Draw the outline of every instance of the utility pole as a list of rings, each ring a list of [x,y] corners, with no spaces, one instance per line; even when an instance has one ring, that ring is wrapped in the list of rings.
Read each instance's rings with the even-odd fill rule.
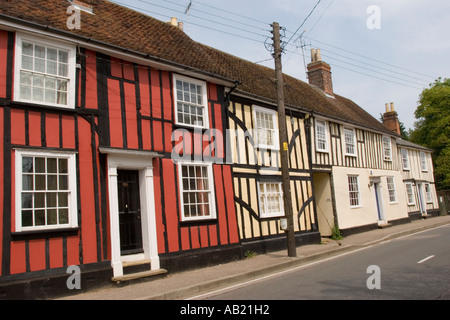
[[[282,182],[284,202],[285,217],[287,221],[287,227],[285,231],[286,233],[287,241],[288,257],[297,257],[296,249],[292,203],[288,159],[288,146],[285,109],[284,96],[284,85],[281,58],[282,54],[280,34],[280,28],[278,23],[274,22],[272,26],[273,28],[274,52],[275,68],[277,84],[279,136],[280,142],[281,167],[282,171]]]

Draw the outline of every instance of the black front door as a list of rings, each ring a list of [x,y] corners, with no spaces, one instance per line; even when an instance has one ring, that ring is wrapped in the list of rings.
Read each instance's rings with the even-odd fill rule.
[[[123,255],[139,253],[143,252],[140,206],[139,183],[139,175],[138,171],[122,170],[118,170],[119,223],[120,233],[121,254]]]

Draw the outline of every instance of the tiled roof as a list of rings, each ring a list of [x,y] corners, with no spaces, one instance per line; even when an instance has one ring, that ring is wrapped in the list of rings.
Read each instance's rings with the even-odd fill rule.
[[[277,100],[274,70],[239,58],[194,41],[178,28],[143,14],[105,0],[84,0],[83,2],[93,7],[94,14],[81,12],[81,29],[69,30],[66,25],[68,17],[67,8],[70,4],[67,0],[2,0],[0,4],[0,15],[8,16],[21,19],[32,23],[46,26],[76,35],[148,55],[228,79],[236,80],[242,83],[236,91],[252,95],[275,102]],[[318,89],[302,81],[286,75],[285,80],[285,100],[287,105],[382,132],[394,134],[381,123],[360,107],[350,100],[335,94],[333,98],[328,97]]]

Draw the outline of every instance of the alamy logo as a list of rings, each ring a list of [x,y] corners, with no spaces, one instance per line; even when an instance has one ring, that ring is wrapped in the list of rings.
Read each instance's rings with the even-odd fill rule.
[[[371,5],[366,9],[367,14],[370,14],[366,21],[366,25],[368,29],[372,30],[377,29],[381,29],[381,10],[379,6],[377,5]]]
[[[79,8],[74,6],[75,5],[72,5],[67,8],[67,14],[70,14],[70,16],[67,20],[66,24],[68,29],[71,30],[77,29],[77,30],[81,29],[81,12]]]
[[[80,290],[81,288],[81,271],[79,266],[72,265],[74,266],[68,266],[66,273],[71,274],[68,278],[66,282],[66,285],[69,290],[73,290],[75,289]]]
[[[367,279],[366,284],[367,288],[371,290],[376,289],[381,289],[381,270],[379,266],[375,265],[372,265],[367,268],[366,273],[372,275]]]

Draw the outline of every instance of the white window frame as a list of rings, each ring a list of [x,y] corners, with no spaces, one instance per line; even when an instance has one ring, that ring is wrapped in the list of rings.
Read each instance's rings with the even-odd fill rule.
[[[382,139],[383,153],[383,157],[384,161],[392,161],[392,145],[391,138],[388,136],[383,136]],[[387,154],[387,150],[389,151],[389,155]]]
[[[177,74],[173,74],[173,85],[174,105],[175,123],[178,125],[189,127],[205,129],[209,129],[209,110],[208,105],[207,86],[206,82]],[[179,101],[177,93],[177,81],[187,82],[187,83],[202,87],[201,97],[201,104],[182,101]],[[203,125],[194,124],[186,123],[182,122],[179,118],[178,111],[178,102],[182,103],[186,105],[203,108]],[[192,117],[192,113],[187,113],[190,114]]]
[[[391,204],[396,203],[398,203],[397,194],[396,189],[395,180],[393,176],[387,176],[386,178],[388,194],[389,194],[389,200]]]
[[[316,150],[317,152],[321,152],[328,153],[329,151],[329,145],[328,130],[327,121],[319,119],[316,119],[315,124],[315,142]],[[324,138],[323,139],[319,139],[319,133],[318,135],[319,130],[318,127],[322,127],[323,129]],[[319,142],[325,144],[325,148],[320,148],[319,146]]]
[[[344,138],[343,140],[344,144],[345,156],[349,156],[356,157],[357,155],[357,151],[356,134],[354,129],[352,128],[344,128]],[[354,152],[348,152],[348,148],[352,148]]]
[[[65,42],[60,42],[44,38],[17,33],[16,37],[15,56],[14,79],[14,99],[15,101],[62,108],[75,109],[76,83],[76,45],[71,45]],[[27,69],[23,69],[24,72],[35,74],[43,75],[51,78],[68,80],[67,91],[67,99],[66,104],[51,103],[43,101],[38,101],[21,97],[21,82],[22,60],[22,47],[23,42],[31,43],[34,45],[39,45],[48,48],[60,49],[61,50],[68,51],[68,73],[67,77],[53,75],[49,73],[40,73],[36,71],[31,71]]]
[[[421,171],[424,172],[428,172],[428,170],[427,157],[425,152],[421,151],[419,154],[420,162]]]
[[[429,183],[425,183],[424,185],[426,197],[426,202],[428,203],[432,203],[433,201],[432,197],[432,193],[431,188]]]
[[[284,207],[284,202],[282,184],[281,182],[265,181],[258,181],[257,185],[258,187],[258,198],[260,214],[260,218],[268,218],[281,217],[285,216]],[[276,196],[279,200],[278,204],[280,208],[280,212],[269,212],[268,207],[269,202],[267,198],[270,196]],[[277,185],[280,191],[276,193],[266,193],[267,185]],[[265,185],[264,186],[264,193],[261,189],[261,184]],[[265,197],[264,204],[261,200],[261,197]]]
[[[416,204],[415,199],[413,184],[411,183],[405,183],[406,192],[407,198],[407,204],[410,205],[414,205]]]
[[[405,148],[401,148],[402,164],[403,171],[404,170],[408,170],[409,172],[410,168],[409,155],[408,149]]]
[[[278,122],[277,113],[276,111],[265,108],[259,106],[253,105],[253,113],[254,133],[253,135],[255,143],[255,147],[263,149],[279,150]],[[272,122],[272,129],[270,128],[258,127],[257,114],[259,113],[271,117],[271,120],[267,120]],[[272,137],[272,144],[264,143],[260,139],[260,135],[267,135],[268,131]]]
[[[34,231],[43,231],[59,229],[75,228],[78,227],[77,211],[77,185],[76,162],[76,154],[71,152],[60,152],[31,150],[23,150],[15,149],[15,206],[15,232]],[[22,193],[31,193],[35,194],[39,192],[42,193],[56,193],[60,190],[33,191],[23,190],[23,184],[22,159],[25,157],[39,157],[48,158],[67,159],[68,167],[68,224],[61,224],[37,226],[22,226]],[[47,200],[45,200],[45,211],[47,208]],[[33,211],[33,217],[36,215]],[[49,175],[45,174],[46,178]]]
[[[347,182],[349,194],[349,200],[350,208],[358,208],[362,206],[361,199],[361,192],[359,186],[359,176],[357,175],[348,175],[348,180]],[[356,186],[356,190],[352,190],[351,185]],[[357,204],[352,204],[352,200],[357,200]],[[357,182],[353,181],[350,181],[351,178],[355,178]],[[351,194],[356,194],[357,196],[356,198],[351,196],[353,195]]]
[[[216,219],[216,207],[215,203],[214,182],[214,177],[212,167],[212,163],[196,162],[178,162],[177,166],[178,168],[179,186],[181,213],[181,221],[192,221],[207,220]],[[191,190],[184,190],[183,183],[183,176],[182,167],[187,166],[204,167],[207,169],[208,181],[208,189],[201,190],[209,193],[209,215],[199,216],[186,216],[185,208],[184,193]]]

